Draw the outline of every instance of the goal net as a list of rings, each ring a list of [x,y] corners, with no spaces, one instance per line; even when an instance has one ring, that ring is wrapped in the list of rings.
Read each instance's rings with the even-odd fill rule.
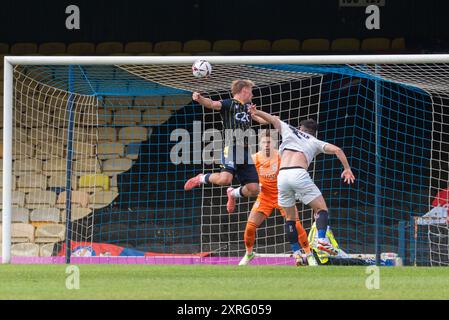
[[[192,263],[217,263],[236,264],[245,252],[243,236],[247,219],[255,199],[238,199],[235,213],[228,214],[226,208],[226,187],[206,185],[191,191],[183,191],[184,182],[199,173],[219,172],[222,140],[220,114],[204,108],[191,100],[191,92],[196,91],[215,100],[230,98],[230,83],[237,79],[249,79],[255,82],[253,103],[296,128],[303,119],[314,118],[319,124],[318,138],[341,147],[346,153],[356,178],[355,185],[345,185],[341,178],[342,166],[334,156],[320,154],[308,170],[322,192],[329,208],[331,228],[341,248],[355,254],[398,253],[406,264],[448,265],[447,225],[429,223],[417,226],[415,220],[431,211],[431,203],[436,192],[447,187],[449,167],[449,109],[446,55],[431,63],[416,55],[413,61],[401,56],[380,58],[360,57],[288,57],[288,63],[282,63],[283,57],[205,57],[213,66],[212,77],[199,79],[192,76],[191,65],[198,57],[151,57],[77,58],[57,57],[11,58],[5,65],[2,198],[3,262],[65,262],[68,258],[91,262]],[[293,264],[284,231],[284,220],[277,210],[256,230],[256,264]],[[313,223],[313,212],[298,202],[300,220],[307,232]],[[253,122],[253,133],[256,137],[260,129],[268,127]],[[257,137],[251,149],[257,151]]]

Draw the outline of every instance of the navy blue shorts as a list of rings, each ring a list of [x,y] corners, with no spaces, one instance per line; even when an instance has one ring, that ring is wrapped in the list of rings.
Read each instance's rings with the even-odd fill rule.
[[[225,147],[222,152],[222,162],[221,166],[222,168],[221,172],[228,172],[237,178],[242,186],[243,186],[249,183],[259,183],[258,175],[255,166],[252,162],[252,160],[247,147],[244,147],[243,152],[237,153],[235,145],[230,153],[230,147]]]

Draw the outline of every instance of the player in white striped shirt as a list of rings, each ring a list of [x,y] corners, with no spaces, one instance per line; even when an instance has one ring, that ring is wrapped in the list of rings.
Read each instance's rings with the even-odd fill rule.
[[[299,129],[289,125],[281,120],[277,117],[257,109],[253,105],[249,111],[255,119],[260,118],[273,125],[275,129],[279,130],[282,137],[282,143],[280,147],[281,161],[281,168],[278,177],[278,203],[286,211],[286,230],[287,236],[290,242],[297,242],[298,236],[294,225],[295,221],[296,196],[303,203],[311,207],[314,213],[318,234],[316,247],[331,254],[337,254],[326,235],[329,217],[326,203],[320,191],[311,178],[307,170],[314,158],[321,153],[336,155],[343,165],[344,169],[341,175],[345,183],[351,184],[356,180],[352,172],[345,154],[339,147],[319,140],[315,137],[317,130],[317,123],[312,119],[301,121]]]

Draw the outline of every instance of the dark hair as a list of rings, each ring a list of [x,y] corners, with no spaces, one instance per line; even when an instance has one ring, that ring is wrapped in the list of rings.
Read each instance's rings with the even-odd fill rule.
[[[265,138],[271,138],[271,136],[270,129],[263,129],[260,135],[260,139],[267,137]]]
[[[317,133],[318,126],[317,122],[313,119],[308,119],[300,122],[300,128],[302,125],[304,131],[314,136],[316,136],[316,131]]]

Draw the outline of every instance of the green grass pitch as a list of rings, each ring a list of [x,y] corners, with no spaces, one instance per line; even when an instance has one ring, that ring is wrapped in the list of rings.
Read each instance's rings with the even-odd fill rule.
[[[159,299],[163,300],[178,299],[222,299],[226,300],[253,299],[275,300],[296,299],[449,299],[449,268],[380,267],[380,288],[369,290],[366,285],[368,275],[365,267],[306,267],[300,268],[284,266],[250,266],[246,267],[230,266],[211,266],[197,265],[193,266],[113,265],[79,265],[79,272],[80,289],[69,291],[66,287],[66,265],[0,265],[0,299]]]

